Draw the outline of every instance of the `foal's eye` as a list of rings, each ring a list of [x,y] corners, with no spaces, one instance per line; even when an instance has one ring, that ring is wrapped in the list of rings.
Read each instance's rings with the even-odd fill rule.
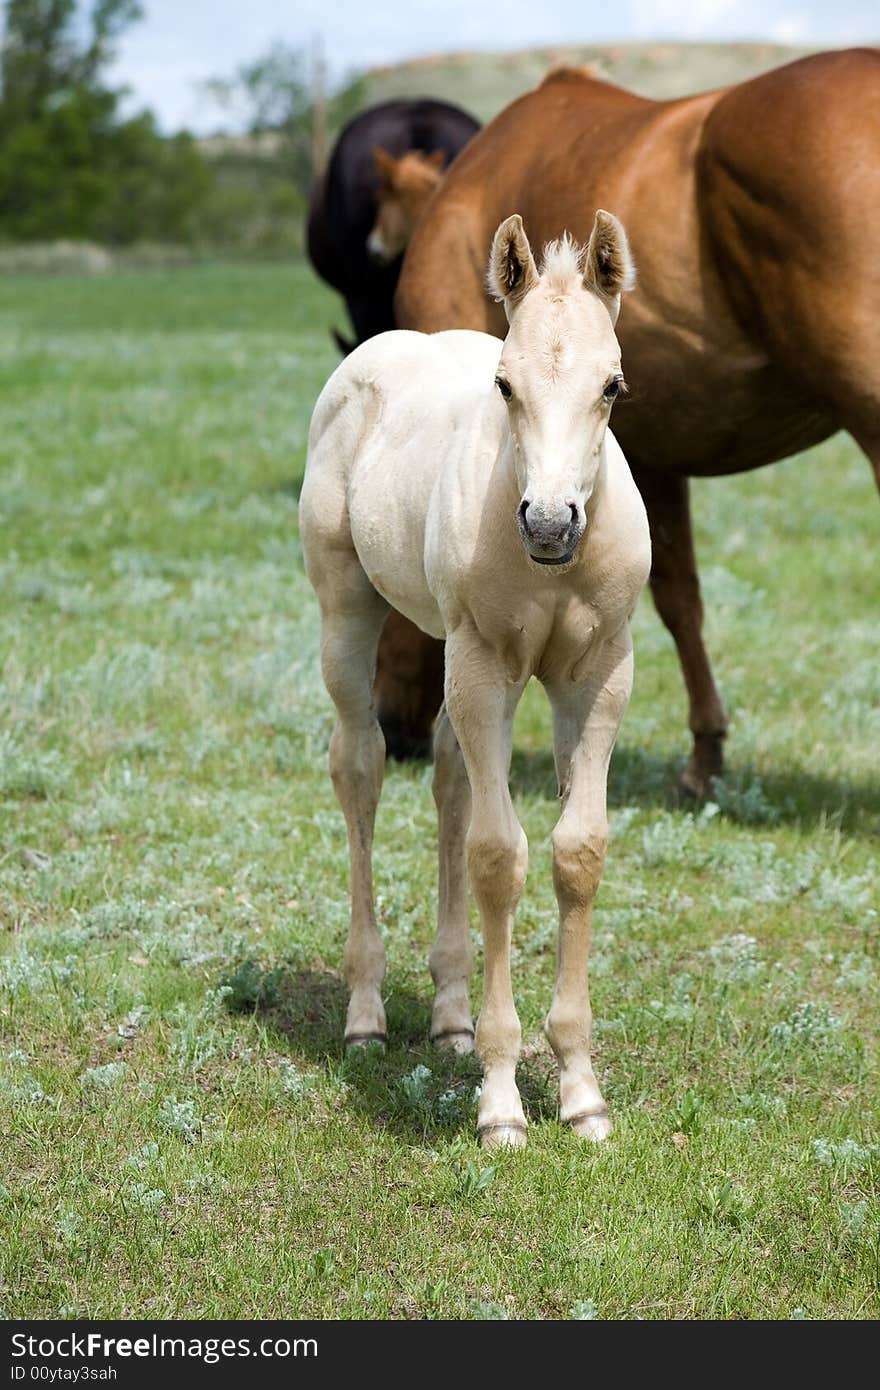
[[[495,378],[495,383],[505,401],[509,401],[512,396],[512,389],[509,382],[504,378],[499,376]]]
[[[625,388],[625,383],[622,375],[618,375],[610,380],[606,385],[603,392],[603,397],[606,402],[613,402]]]

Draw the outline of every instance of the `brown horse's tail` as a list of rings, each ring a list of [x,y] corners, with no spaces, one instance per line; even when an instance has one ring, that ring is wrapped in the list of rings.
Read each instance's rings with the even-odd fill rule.
[[[358,344],[354,339],[346,339],[336,328],[331,330],[331,335],[338,349],[343,356],[347,356]]]

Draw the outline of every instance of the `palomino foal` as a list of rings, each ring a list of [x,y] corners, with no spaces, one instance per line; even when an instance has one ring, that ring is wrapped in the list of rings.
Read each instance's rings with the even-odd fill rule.
[[[586,1139],[604,1139],[611,1125],[591,1064],[591,1017],[587,974],[591,913],[607,843],[606,786],[608,764],[632,685],[631,615],[650,568],[650,542],[644,507],[607,420],[623,382],[614,328],[622,292],[634,279],[625,233],[616,218],[599,211],[585,251],[565,239],[547,248],[539,275],[518,214],[504,221],[493,238],[489,285],[505,306],[510,326],[505,342],[477,332],[388,332],[357,348],[332,375],[315,408],[299,515],[307,569],[321,604],[323,675],[339,715],[330,744],[331,776],[346,819],[350,847],[352,916],[344,964],[350,992],[345,1042],[355,1044],[386,1037],[381,990],[386,957],[374,916],[371,858],[374,818],[383,775],[384,744],[371,695],[378,638],[390,605],[446,644],[445,703],[436,727],[434,785],[440,832],[439,923],[429,963],[436,988],[430,1035],[438,1043],[469,1051],[474,1039],[468,989],[473,955],[469,931],[466,866],[479,909],[484,943],[484,992],[475,1041],[485,1071],[477,1122],[484,1144],[524,1144],[527,1124],[514,1077],[522,1036],[512,994],[510,956],[514,913],[526,877],[527,843],[508,789],[514,711],[528,679],[537,675],[549,695],[562,813],[553,835],[553,873],[560,914],[557,980],[545,1031],[560,1065],[560,1117]]]

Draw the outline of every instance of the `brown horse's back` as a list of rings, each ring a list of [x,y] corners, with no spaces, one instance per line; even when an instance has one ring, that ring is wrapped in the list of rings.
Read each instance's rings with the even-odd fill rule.
[[[701,210],[713,257],[738,318],[771,359],[823,409],[867,443],[870,434],[880,441],[880,231],[880,49],[857,49],[818,55],[786,66],[734,88],[719,101],[707,119],[698,161]]]
[[[585,70],[562,69],[550,75],[538,89],[513,102],[458,156],[451,188],[447,185],[436,198],[428,226],[417,229],[405,259],[403,280],[395,303],[397,326],[433,331],[464,326],[505,334],[504,313],[487,298],[485,286],[488,249],[497,224],[512,212],[521,212],[531,242],[541,245],[567,227],[574,233],[581,222],[586,236],[595,212],[589,185],[592,146],[622,145],[632,124],[638,125],[656,104],[590,77]],[[434,268],[447,256],[454,257],[455,276],[446,278],[441,291]],[[574,189],[570,172],[575,166],[585,175],[585,185]]]
[[[616,212],[628,229],[638,271],[638,288],[623,310],[618,330],[633,396],[614,424],[628,457],[648,467],[695,473],[730,469],[732,448],[743,449],[743,416],[750,413],[751,377],[767,368],[732,313],[724,283],[705,258],[698,206],[696,156],[707,117],[723,94],[711,93],[673,102],[649,101],[578,71],[562,70],[508,108],[470,144],[447,179],[407,253],[395,304],[398,325],[427,331],[466,326],[504,335],[504,315],[486,296],[484,280],[487,249],[497,224],[514,210],[522,213],[529,240],[539,245],[566,231],[585,242],[597,206]],[[729,421],[712,415],[701,425],[706,397],[723,393],[734,405],[741,395],[750,402]],[[439,277],[440,265],[455,267],[455,277]]]
[[[804,59],[731,89],[670,102],[648,101],[576,70],[562,70],[502,112],[461,155],[407,253],[395,305],[398,324],[427,331],[466,326],[504,334],[504,317],[484,292],[485,262],[494,229],[505,216],[520,211],[531,242],[541,244],[566,230],[584,240],[598,205],[617,213],[628,229],[640,280],[620,319],[619,334],[633,396],[614,422],[625,451],[639,467],[695,475],[738,471],[770,462],[874,414],[876,397],[846,389],[854,353],[878,359],[878,274],[871,210],[880,208],[880,54],[875,50],[852,50]],[[453,289],[439,271],[441,265],[455,266]]]

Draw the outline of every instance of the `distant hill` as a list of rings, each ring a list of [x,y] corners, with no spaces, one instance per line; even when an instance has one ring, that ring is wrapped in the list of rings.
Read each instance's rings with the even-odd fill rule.
[[[328,111],[327,149],[331,149],[341,126],[355,111],[397,97],[433,97],[457,103],[485,123],[517,97],[537,86],[550,68],[562,64],[590,66],[597,75],[650,98],[669,98],[736,83],[817,50],[767,43],[710,44],[700,43],[621,43],[606,45],[537,48],[515,52],[460,52],[430,55],[361,73],[343,101]],[[290,157],[278,133],[266,132],[257,136],[218,136],[198,142],[217,175],[218,195],[213,221],[215,238],[249,253],[301,251],[305,212],[305,194],[291,179]]]
[[[485,123],[514,99],[538,84],[548,69],[560,63],[592,65],[597,75],[646,96],[665,99],[735,83],[817,50],[769,43],[619,43],[608,45],[544,48],[505,53],[465,52],[431,55],[386,67],[369,69],[364,75],[364,106],[398,97],[428,96],[451,101],[467,109]]]

